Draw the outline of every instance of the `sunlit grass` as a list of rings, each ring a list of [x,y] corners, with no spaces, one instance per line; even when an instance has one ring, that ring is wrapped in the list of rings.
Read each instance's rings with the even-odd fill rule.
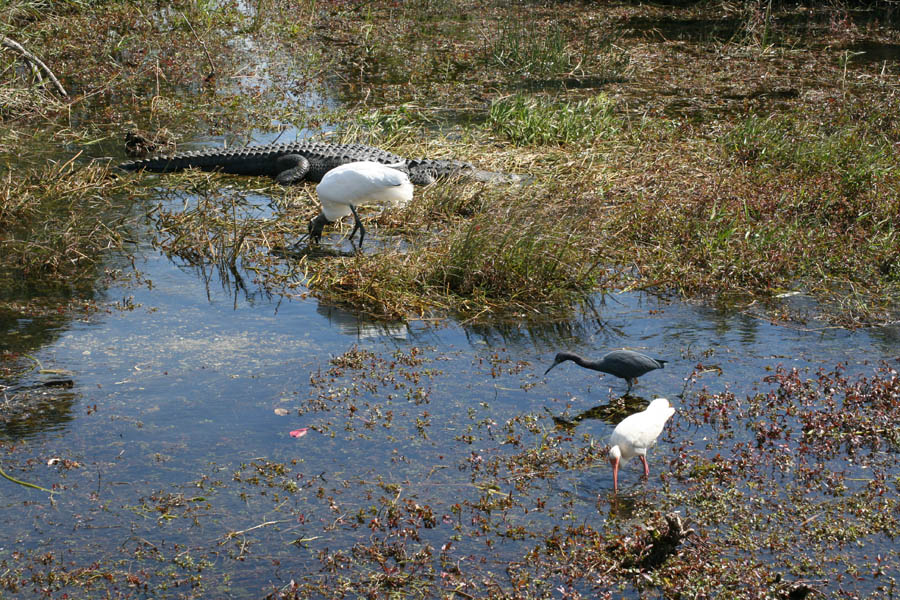
[[[799,115],[781,115],[776,117],[751,116],[741,121],[721,138],[723,147],[739,161],[760,168],[771,168],[777,170],[795,170],[807,176],[827,175],[835,180],[837,190],[843,197],[852,198],[864,192],[866,188],[896,169],[895,153],[885,131],[876,130],[864,123],[844,123],[840,126],[809,123]]]
[[[463,297],[480,297],[498,301],[526,304],[559,301],[571,301],[574,295],[585,295],[594,290],[600,274],[598,260],[591,251],[592,244],[585,231],[574,228],[575,222],[565,219],[554,218],[549,211],[536,206],[495,206],[475,217],[454,233],[445,252],[436,263],[430,266],[428,280],[432,285]]]
[[[504,136],[516,145],[560,145],[583,141],[593,141],[598,138],[607,139],[617,134],[621,129],[621,124],[614,112],[614,101],[601,94],[579,101],[561,100],[550,100],[519,94],[493,101],[489,111],[487,125],[493,131]]]

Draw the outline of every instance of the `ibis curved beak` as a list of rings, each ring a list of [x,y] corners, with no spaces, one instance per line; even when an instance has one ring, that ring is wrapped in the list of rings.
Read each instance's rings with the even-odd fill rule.
[[[614,491],[617,492],[618,488],[618,476],[619,462],[619,458],[613,458],[609,461],[613,469],[614,487]]]
[[[320,213],[308,223],[308,232],[304,239],[309,239],[314,243],[319,243],[321,239],[323,230],[326,224],[330,223],[324,215]]]

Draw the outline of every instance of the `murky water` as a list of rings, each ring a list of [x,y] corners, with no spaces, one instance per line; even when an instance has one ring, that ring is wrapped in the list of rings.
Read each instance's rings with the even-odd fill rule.
[[[628,347],[671,360],[665,369],[644,376],[634,392],[645,399],[668,396],[677,407],[687,378],[699,361],[722,372],[704,374],[699,382],[715,392],[728,388],[739,397],[754,393],[764,375],[775,366],[829,368],[844,361],[851,372],[872,373],[875,363],[897,357],[897,329],[847,331],[812,323],[798,327],[773,324],[749,311],[738,314],[631,293],[600,297],[572,323],[551,325],[468,325],[451,322],[376,323],[316,302],[238,293],[192,268],[181,266],[144,246],[137,267],[153,285],[115,285],[102,293],[104,310],[86,319],[61,323],[35,356],[45,368],[69,370],[74,385],[43,418],[0,431],[9,444],[3,467],[19,479],[62,490],[50,501],[47,494],[3,481],[1,558],[12,561],[14,551],[48,551],[64,564],[83,565],[128,557],[131,571],[172,570],[174,595],[188,595],[195,564],[183,564],[186,556],[207,561],[200,570],[209,593],[255,598],[317,567],[317,552],[349,547],[369,537],[369,529],[341,526],[359,513],[369,520],[377,498],[387,494],[433,508],[438,523],[422,535],[437,549],[454,537],[455,505],[481,497],[472,465],[535,445],[554,431],[552,416],[570,418],[622,395],[625,383],[565,363],[543,378],[555,352],[563,348],[594,357],[611,348]],[[523,493],[547,504],[541,512],[505,515],[506,523],[544,531],[564,516],[593,523],[606,520],[612,480],[602,460],[592,468],[558,472]],[[673,447],[702,431],[676,426],[650,457],[654,475],[665,470]],[[601,420],[585,419],[568,445],[602,444],[612,427]],[[658,494],[658,477],[642,483],[637,467],[623,470],[622,484],[628,495]],[[491,562],[518,559],[530,541],[507,539],[494,548]],[[331,359],[349,352],[362,355],[360,368],[329,374]],[[461,556],[485,554],[483,540],[463,537],[453,546]],[[290,430],[312,428],[305,436],[293,439]],[[27,329],[27,322],[9,325],[9,331]],[[530,419],[532,430],[510,424]],[[285,473],[270,465],[290,465]]]

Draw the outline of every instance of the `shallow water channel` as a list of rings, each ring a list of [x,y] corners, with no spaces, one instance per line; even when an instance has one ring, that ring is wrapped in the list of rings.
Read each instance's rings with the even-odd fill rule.
[[[568,324],[467,324],[449,320],[383,324],[301,297],[288,299],[238,291],[158,253],[143,240],[135,267],[152,283],[116,283],[99,292],[100,312],[58,325],[34,357],[46,368],[69,371],[74,387],[52,396],[53,411],[0,429],[6,452],[3,467],[12,476],[59,492],[52,495],[1,480],[3,536],[0,555],[10,569],[22,569],[22,585],[13,597],[57,596],[69,588],[59,581],[28,582],[29,573],[92,571],[98,579],[75,592],[98,595],[253,598],[320,572],[337,553],[359,560],[361,576],[388,568],[351,551],[378,540],[403,543],[409,554],[430,546],[434,563],[465,565],[496,575],[538,543],[541,535],[564,523],[585,523],[599,529],[609,520],[628,523],[634,506],[657,503],[678,448],[693,443],[698,453],[713,430],[683,422],[682,393],[732,391],[739,400],[767,388],[761,380],[779,365],[813,371],[846,362],[848,374],[871,375],[880,361],[897,361],[897,329],[843,330],[816,323],[774,324],[751,309],[737,313],[630,292],[598,297]],[[593,357],[622,346],[670,360],[666,368],[641,378],[629,407],[665,395],[679,409],[650,459],[651,478],[643,482],[637,463],[626,466],[621,476],[620,502],[614,502],[610,469],[602,459],[602,445],[621,412],[604,419],[577,419],[583,411],[612,402],[624,393],[625,383],[566,363],[543,377],[556,351],[565,349]],[[399,506],[411,532],[402,537],[384,524]],[[18,335],[34,335],[33,324],[19,322],[3,333],[13,351]],[[571,468],[558,456],[575,456],[594,445],[593,463]],[[544,471],[520,486],[516,468]],[[557,429],[554,416],[578,422],[574,430]],[[531,465],[504,459],[531,455]],[[131,574],[105,582],[104,572]],[[289,431],[310,428],[303,437],[291,438]],[[877,539],[870,551],[887,551]]]

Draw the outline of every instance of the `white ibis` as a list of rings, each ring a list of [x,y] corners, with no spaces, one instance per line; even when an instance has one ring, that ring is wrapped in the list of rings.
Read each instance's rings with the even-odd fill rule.
[[[315,242],[319,242],[325,226],[352,213],[355,223],[349,239],[359,230],[359,243],[361,248],[365,234],[365,230],[356,210],[359,205],[379,205],[386,208],[400,207],[409,203],[413,196],[413,186],[407,174],[388,165],[369,161],[363,161],[344,164],[329,171],[323,176],[316,188],[321,208],[320,214],[310,221],[308,227],[309,237]]]
[[[614,491],[618,490],[618,472],[620,461],[623,465],[634,456],[639,456],[643,464],[645,477],[649,477],[649,468],[646,457],[647,452],[656,442],[669,418],[674,414],[675,410],[665,398],[657,398],[643,411],[631,415],[622,420],[615,428],[609,439],[610,447],[608,458],[613,468],[614,484]]]
[[[660,359],[655,359],[641,353],[628,350],[616,350],[606,354],[598,361],[587,360],[576,354],[567,352],[559,352],[556,356],[553,364],[545,371],[545,375],[552,369],[559,364],[566,361],[572,361],[582,367],[610,374],[626,380],[629,384],[626,394],[631,391],[633,385],[639,377],[653,370],[663,368],[668,361]]]

